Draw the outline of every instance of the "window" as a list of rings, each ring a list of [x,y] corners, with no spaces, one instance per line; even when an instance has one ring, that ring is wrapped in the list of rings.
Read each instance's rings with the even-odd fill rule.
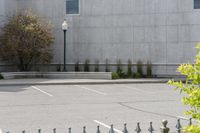
[[[200,9],[200,0],[194,0],[194,9]]]
[[[79,0],[66,0],[66,14],[79,14]]]

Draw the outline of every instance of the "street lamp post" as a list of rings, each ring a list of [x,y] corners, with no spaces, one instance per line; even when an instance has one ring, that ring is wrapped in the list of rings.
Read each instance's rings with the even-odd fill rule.
[[[63,71],[66,71],[66,33],[68,29],[68,24],[66,20],[64,20],[64,22],[62,24],[62,29],[64,33],[64,67]]]

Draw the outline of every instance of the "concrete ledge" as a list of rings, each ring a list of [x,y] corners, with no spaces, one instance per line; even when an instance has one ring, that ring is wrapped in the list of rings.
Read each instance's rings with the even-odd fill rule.
[[[39,78],[56,79],[110,79],[108,80],[112,79],[112,77],[111,72],[4,72],[2,73],[1,73],[5,80],[6,79],[16,79],[33,78]]]

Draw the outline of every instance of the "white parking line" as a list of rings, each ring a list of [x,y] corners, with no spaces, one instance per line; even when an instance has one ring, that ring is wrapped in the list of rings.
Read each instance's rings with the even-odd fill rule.
[[[0,133],[3,133],[1,129],[0,127]]]
[[[97,120],[94,120],[94,122],[99,124],[109,129],[110,129],[110,126]],[[118,133],[123,133],[123,132],[119,130],[114,128],[114,132],[115,131]]]
[[[34,86],[31,86],[32,88],[41,92],[51,97],[53,96],[53,95],[46,92]]]
[[[155,94],[155,93],[150,91],[139,89],[135,87],[132,87],[124,85],[122,87],[130,89],[141,92],[146,93]]]
[[[80,88],[85,89],[89,91],[94,92],[98,94],[104,95],[108,95],[107,94],[96,90],[85,87],[77,85],[73,85]]]
[[[188,120],[190,119],[182,116],[177,116],[178,118],[186,120]]]

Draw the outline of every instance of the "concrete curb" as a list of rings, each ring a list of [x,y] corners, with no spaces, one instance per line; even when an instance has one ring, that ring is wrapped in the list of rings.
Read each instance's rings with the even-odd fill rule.
[[[80,85],[83,84],[81,85],[91,84],[95,85],[96,84],[137,84],[154,83],[167,83],[169,79],[134,79],[132,80],[101,80],[103,81],[99,80],[100,81],[96,80],[97,81],[93,80],[81,81],[82,80],[78,81],[72,81],[74,80],[67,81],[63,80],[59,81],[55,81],[41,82],[11,82],[13,81],[4,83],[2,82],[1,81],[0,86],[24,86],[41,85],[78,85],[76,84]],[[174,79],[177,80],[184,80],[182,79]]]
[[[4,78],[5,79],[19,79],[28,78],[38,78],[55,79],[98,79],[111,80],[112,78],[112,73],[110,72],[2,72],[1,74]]]

